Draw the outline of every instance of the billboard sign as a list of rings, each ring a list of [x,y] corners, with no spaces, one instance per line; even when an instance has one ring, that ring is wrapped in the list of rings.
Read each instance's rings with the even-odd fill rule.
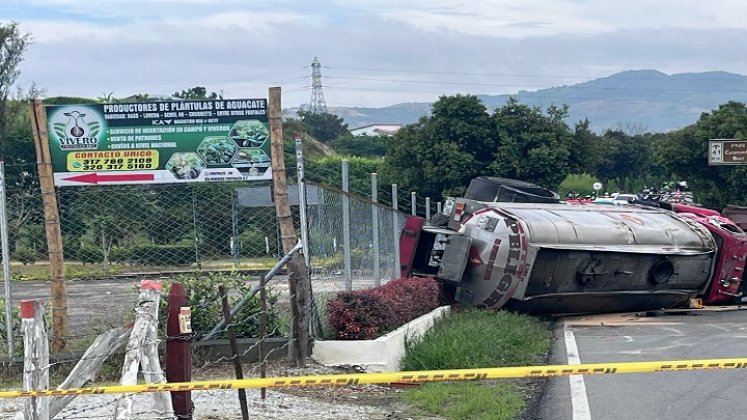
[[[711,139],[709,142],[708,165],[734,165],[747,164],[747,140],[717,139]]]
[[[206,182],[271,179],[270,140],[266,99],[233,99],[228,100],[184,101],[79,105],[46,105],[50,146],[55,186],[74,186],[98,184],[133,184]]]

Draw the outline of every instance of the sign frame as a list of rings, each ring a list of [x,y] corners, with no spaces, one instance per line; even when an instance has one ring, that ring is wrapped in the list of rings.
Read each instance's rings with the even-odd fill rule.
[[[117,185],[267,180],[272,179],[270,136],[267,98],[249,99],[173,100],[168,101],[125,103],[46,105],[46,111],[52,164],[55,186]]]
[[[747,165],[747,140],[729,139],[710,139],[708,150],[708,166],[734,165]]]

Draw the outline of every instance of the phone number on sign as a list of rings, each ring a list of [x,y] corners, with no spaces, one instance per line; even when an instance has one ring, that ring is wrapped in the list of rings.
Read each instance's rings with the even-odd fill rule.
[[[68,169],[72,171],[110,171],[133,170],[150,170],[157,169],[159,164],[158,159],[153,157],[129,157],[127,158],[86,159],[78,159],[68,162]]]

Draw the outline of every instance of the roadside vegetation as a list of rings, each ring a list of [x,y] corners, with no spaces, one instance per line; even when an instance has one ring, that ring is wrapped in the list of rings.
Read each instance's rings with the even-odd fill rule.
[[[536,318],[504,311],[490,311],[470,309],[452,313],[441,320],[419,340],[407,343],[407,352],[402,361],[402,370],[433,370],[517,366],[542,364],[551,346],[551,330],[549,324]],[[527,406],[521,386],[513,381],[496,381],[429,383],[402,393],[403,399],[422,414],[443,416],[448,419],[516,419]]]

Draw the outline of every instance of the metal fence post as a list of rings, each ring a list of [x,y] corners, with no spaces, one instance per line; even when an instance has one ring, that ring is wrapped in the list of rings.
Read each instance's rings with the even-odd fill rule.
[[[442,204],[440,201],[436,203],[436,210],[438,214],[442,213]]]
[[[2,253],[2,261],[4,281],[5,314],[6,328],[6,334],[8,350],[8,357],[12,358],[14,355],[13,327],[12,304],[12,298],[10,284],[10,253],[8,237],[8,228],[6,208],[6,201],[5,178],[4,162],[0,161],[0,230]]]
[[[238,210],[236,193],[235,190],[232,194],[231,208],[232,224],[232,235],[230,241],[230,245],[232,257],[232,260],[234,268],[238,268],[239,260],[239,256],[240,242],[239,238],[238,215]]]
[[[417,213],[417,195],[415,191],[411,191],[411,215],[416,217]]]
[[[199,250],[199,237],[198,233],[197,222],[196,197],[194,190],[194,188],[191,189],[192,199],[192,216],[194,239],[195,258],[195,262],[198,268],[198,270],[201,269],[201,264]]]
[[[379,286],[381,282],[380,267],[380,256],[379,235],[378,204],[378,196],[377,173],[371,173],[371,199],[374,204],[372,206],[372,235],[373,240],[372,244],[373,262],[373,277],[375,286]]]
[[[21,312],[24,343],[24,358],[23,391],[48,390],[49,382],[49,353],[47,329],[44,305],[40,302],[32,300],[23,300],[21,304]],[[24,402],[24,418],[31,420],[49,420],[49,397],[27,397]]]
[[[342,159],[342,188],[344,193],[342,198],[343,210],[343,240],[344,262],[344,273],[346,290],[348,291],[352,290],[352,266],[351,255],[350,208],[349,185],[349,168],[347,159]]]
[[[395,263],[393,277],[391,278],[399,278],[401,275],[401,263],[400,258],[399,235],[394,234],[394,259]],[[394,210],[392,213],[392,228],[395,233],[398,226],[398,205],[397,188],[397,184],[392,184],[392,206]]]
[[[301,237],[303,253],[304,258],[307,268],[311,268],[310,260],[308,221],[306,212],[307,210],[306,189],[304,167],[304,160],[302,138],[300,137],[295,137],[295,146],[297,166],[297,171],[299,195],[299,212],[301,232]]]
[[[425,200],[425,216],[426,220],[430,220],[431,218],[431,208],[430,197],[426,197]]]

